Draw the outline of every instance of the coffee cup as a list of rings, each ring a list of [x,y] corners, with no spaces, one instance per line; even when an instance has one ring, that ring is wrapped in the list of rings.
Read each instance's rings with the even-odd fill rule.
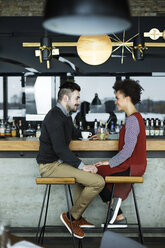
[[[88,137],[92,136],[92,133],[88,131],[82,131],[81,133],[82,137],[84,140],[88,139]]]

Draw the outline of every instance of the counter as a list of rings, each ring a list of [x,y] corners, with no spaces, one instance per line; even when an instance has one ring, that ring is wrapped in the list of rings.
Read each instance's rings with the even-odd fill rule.
[[[98,140],[72,140],[70,144],[70,149],[73,151],[117,151],[118,149],[118,140],[106,140],[102,141]],[[0,151],[38,151],[39,147],[39,140],[35,138],[6,138],[4,139],[0,139]],[[147,149],[147,151],[165,151],[165,139],[158,139],[152,138],[154,139],[148,139],[146,143]]]

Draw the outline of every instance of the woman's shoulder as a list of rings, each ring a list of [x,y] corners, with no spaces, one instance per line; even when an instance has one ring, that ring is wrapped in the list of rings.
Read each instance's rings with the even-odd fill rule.
[[[134,114],[130,115],[130,116],[126,118],[126,126],[139,126],[138,116]]]

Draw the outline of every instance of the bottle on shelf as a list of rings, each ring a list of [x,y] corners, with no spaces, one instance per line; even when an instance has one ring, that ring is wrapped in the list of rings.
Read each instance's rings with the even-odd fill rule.
[[[0,123],[0,137],[5,137],[5,128],[6,130],[3,118]]]
[[[11,129],[11,135],[12,137],[16,137],[17,133],[17,128],[16,127],[15,120],[13,118]]]
[[[7,137],[11,137],[11,127],[9,123],[6,124],[5,135]]]
[[[104,126],[102,121],[100,119],[100,124],[98,129],[98,133],[97,134],[99,139],[101,140],[105,140],[106,138],[105,130],[105,126]]]
[[[159,135],[162,136],[164,135],[164,125],[163,120],[161,120],[160,125]]]
[[[83,131],[83,127],[82,122],[81,120],[79,123],[79,130]]]
[[[90,126],[88,124],[87,128],[87,131],[90,131]]]
[[[118,133],[120,132],[120,129],[118,121],[117,120],[115,128],[115,132]]]
[[[99,140],[100,138],[101,129],[102,125],[102,121],[100,120],[98,124],[97,132],[97,136]]]
[[[39,123],[37,126],[36,133],[36,137],[39,138],[41,134],[41,128]]]
[[[115,126],[113,121],[112,120],[110,130],[110,134],[115,134]]]
[[[96,118],[94,121],[94,134],[97,134],[98,127],[98,123]]]
[[[74,119],[73,124],[75,128],[78,128],[76,121],[76,119]]]
[[[149,119],[147,117],[146,122],[145,128],[146,136],[148,136],[150,135],[150,128]]]
[[[156,118],[154,130],[154,134],[155,136],[159,136],[160,134],[159,121],[159,120],[160,119]]]
[[[35,129],[33,129],[30,122],[29,121],[27,129],[25,131],[25,136],[28,137],[34,137],[35,135]]]
[[[105,133],[107,136],[110,132],[108,127],[108,123],[106,121],[105,126]]]
[[[154,136],[155,135],[154,124],[154,119],[152,117],[150,125],[150,136]]]
[[[18,133],[18,135],[21,139],[23,137],[23,133],[22,120],[19,120]]]

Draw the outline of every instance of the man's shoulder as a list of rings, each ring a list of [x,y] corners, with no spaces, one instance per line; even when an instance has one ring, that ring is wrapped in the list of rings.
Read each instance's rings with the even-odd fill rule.
[[[49,111],[46,115],[44,119],[44,121],[49,121],[51,119],[57,120],[63,118],[63,114],[61,110],[56,106],[51,109]]]
[[[56,106],[55,106],[51,109],[50,109],[46,116],[48,116],[56,114],[57,116],[57,114],[61,114],[63,112]]]

